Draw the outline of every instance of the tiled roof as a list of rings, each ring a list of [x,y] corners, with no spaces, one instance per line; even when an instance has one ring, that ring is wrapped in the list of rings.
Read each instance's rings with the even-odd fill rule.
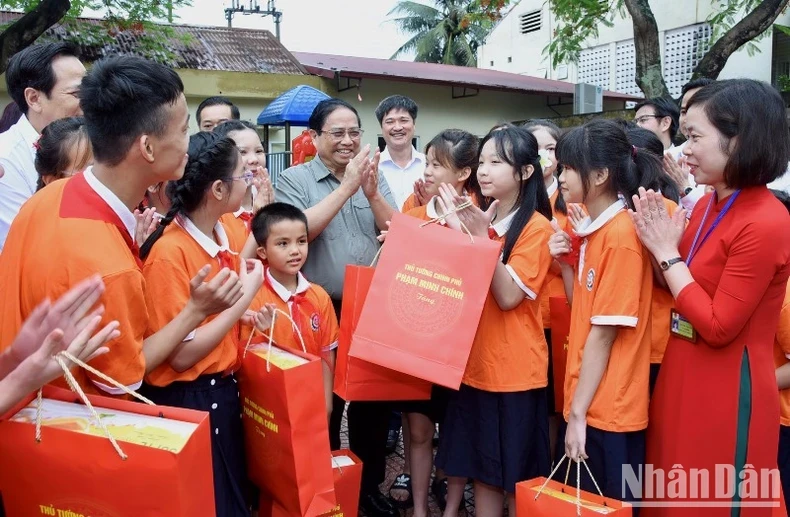
[[[170,26],[177,36],[168,45],[176,56],[176,67],[189,69],[303,75],[308,74],[297,59],[267,30],[218,27],[210,27],[174,24]],[[114,43],[104,46],[80,46],[85,61],[93,61],[105,56],[117,53],[133,53],[139,36],[129,30],[116,34]],[[64,26],[56,25],[47,31],[48,36],[61,39],[81,24],[101,25],[103,20],[88,18],[77,18],[75,25]],[[19,18],[22,14],[5,11],[0,11],[0,24],[11,22]],[[178,37],[188,36],[188,43],[183,43]]]
[[[294,55],[309,72],[327,78],[333,78],[337,75],[350,78],[362,78],[366,77],[398,81],[417,82],[484,89],[522,92],[571,98],[574,94],[574,84],[567,82],[480,68],[428,63],[321,54],[295,51]],[[616,100],[639,100],[639,98],[621,93],[605,90],[603,94],[604,98]]]

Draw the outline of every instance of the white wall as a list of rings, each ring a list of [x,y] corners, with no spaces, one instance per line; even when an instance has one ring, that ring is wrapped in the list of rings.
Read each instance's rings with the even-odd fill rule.
[[[561,74],[562,70],[550,68],[548,58],[544,56],[543,49],[550,43],[556,23],[547,2],[543,0],[521,0],[494,29],[480,50],[478,62],[480,67],[516,73],[532,75],[575,82],[579,81],[579,71],[576,64],[567,65],[567,75]],[[650,3],[657,21],[662,53],[664,59],[666,32],[703,23],[714,13],[714,0],[654,0]],[[772,40],[770,33],[756,44],[761,51],[750,58],[745,47],[732,55],[719,78],[747,77],[765,81],[771,81]],[[633,40],[633,27],[631,19],[626,12],[626,17],[616,16],[612,27],[601,26],[598,39],[587,42],[587,48],[609,45],[610,65],[608,80],[602,86],[612,90],[617,90],[616,73],[618,66],[615,50],[617,42]],[[520,15],[542,9],[542,22],[540,31],[527,34],[520,34]],[[790,12],[784,12],[777,18],[776,23],[790,26]]]

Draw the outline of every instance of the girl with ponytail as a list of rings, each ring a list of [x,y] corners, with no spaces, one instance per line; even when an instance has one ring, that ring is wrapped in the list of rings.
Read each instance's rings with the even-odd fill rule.
[[[182,178],[168,183],[167,189],[171,207],[157,229],[142,246],[140,254],[144,261],[143,272],[146,282],[146,299],[149,310],[149,332],[156,332],[174,318],[187,302],[190,292],[189,280],[207,263],[212,264],[209,279],[223,275],[240,278],[242,295],[238,302],[222,312],[208,317],[176,348],[166,361],[147,376],[141,392],[158,404],[207,411],[210,415],[216,510],[216,516],[235,517],[249,514],[245,473],[240,401],[233,373],[238,367],[237,358],[239,322],[262,283],[262,269],[259,261],[244,261],[230,250],[226,230],[219,221],[222,215],[238,210],[252,177],[244,172],[239,152],[233,140],[202,131],[190,138],[186,168]],[[239,286],[228,281],[235,289]]]
[[[578,262],[572,266],[562,260],[562,273],[572,310],[565,378],[564,418],[567,423],[564,435],[564,452],[572,461],[586,460],[592,474],[606,496],[634,500],[630,490],[624,494],[620,487],[627,487],[622,478],[626,464],[635,468],[645,462],[645,431],[648,422],[651,296],[653,281],[650,259],[640,242],[626,208],[633,208],[631,198],[642,185],[653,185],[662,169],[660,158],[645,150],[632,146],[620,124],[607,120],[596,120],[566,133],[559,141],[556,155],[563,169],[560,177],[561,191],[567,203],[584,203],[589,215],[575,231],[581,239]],[[572,251],[569,235],[554,223],[555,231],[549,244],[552,255],[558,260]],[[582,469],[581,489],[596,490],[585,469]]]

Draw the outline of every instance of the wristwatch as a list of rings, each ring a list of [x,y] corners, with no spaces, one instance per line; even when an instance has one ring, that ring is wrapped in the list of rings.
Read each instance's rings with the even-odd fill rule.
[[[665,261],[662,261],[658,264],[662,271],[666,271],[673,265],[677,263],[682,262],[682,258],[680,257],[676,257]]]
[[[693,187],[689,186],[682,191],[681,198],[682,198],[690,194],[694,189]]]

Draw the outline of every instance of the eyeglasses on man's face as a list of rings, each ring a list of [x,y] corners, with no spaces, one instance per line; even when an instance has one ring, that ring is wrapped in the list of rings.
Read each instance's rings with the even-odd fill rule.
[[[336,141],[342,141],[347,133],[350,139],[355,141],[360,139],[365,131],[360,128],[351,128],[347,129],[333,128],[332,129],[322,130],[318,133],[327,135],[331,138]]]
[[[654,114],[647,114],[636,118],[634,118],[634,122],[639,125],[642,125],[646,123],[649,119],[654,118],[659,119],[664,117]]]

